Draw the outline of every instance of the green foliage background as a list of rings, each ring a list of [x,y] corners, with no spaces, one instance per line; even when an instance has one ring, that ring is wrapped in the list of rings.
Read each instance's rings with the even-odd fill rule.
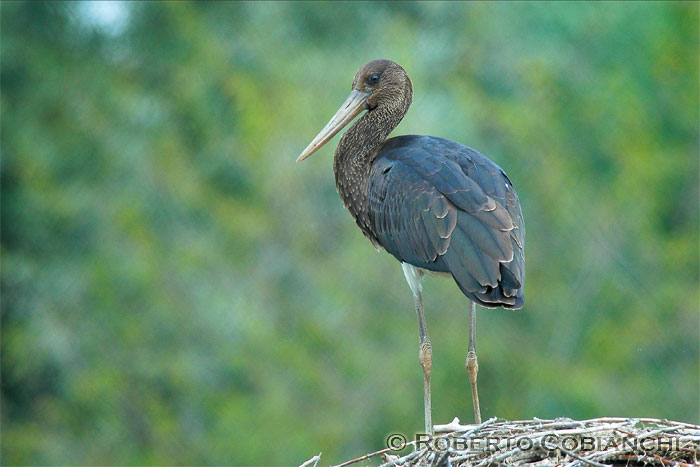
[[[419,133],[447,137],[481,150],[506,169],[521,197],[527,228],[527,302],[522,312],[479,312],[480,386],[484,418],[648,416],[698,423],[698,312],[698,3],[133,3],[2,3],[2,460],[4,464],[298,464],[322,450],[324,463],[338,462],[381,447],[388,433],[412,434],[422,429],[422,375],[417,359],[417,333],[411,295],[395,259],[375,252],[344,210],[334,188],[331,159],[336,140],[301,166],[293,161],[346,97],[356,68],[372,58],[391,58],[404,66],[414,81],[415,103],[395,134]],[[473,420],[466,376],[466,301],[450,280],[427,278],[425,304],[434,351],[433,394],[435,423]]]

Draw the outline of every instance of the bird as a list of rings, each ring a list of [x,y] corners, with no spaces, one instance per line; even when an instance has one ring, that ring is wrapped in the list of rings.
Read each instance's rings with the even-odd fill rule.
[[[406,135],[387,138],[407,113],[413,99],[413,85],[405,69],[391,60],[380,59],[367,62],[355,73],[350,94],[328,123],[298,156],[297,162],[301,162],[317,151],[344,127],[362,114],[342,136],[335,151],[333,165],[336,187],[341,199],[362,232],[378,250],[384,249],[398,260],[413,295],[419,334],[419,361],[423,371],[425,433],[433,433],[431,389],[432,347],[428,334],[422,299],[422,280],[426,274],[451,277],[468,301],[469,338],[465,365],[471,389],[475,423],[480,425],[481,419],[477,382],[478,362],[476,350],[476,305],[487,308],[521,309],[524,303],[525,265],[524,250],[525,226],[518,196],[510,179],[498,165],[476,150],[450,140],[434,136]]]

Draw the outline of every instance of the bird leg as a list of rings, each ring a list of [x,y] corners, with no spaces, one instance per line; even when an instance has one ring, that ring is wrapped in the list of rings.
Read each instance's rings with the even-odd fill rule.
[[[432,418],[431,390],[430,379],[432,360],[432,350],[431,343],[428,336],[423,307],[421,292],[417,291],[414,295],[416,311],[418,320],[419,338],[419,360],[423,370],[424,386],[425,431],[428,434],[433,435]]]
[[[433,435],[432,418],[432,411],[430,381],[430,377],[432,361],[432,349],[427,330],[422,301],[422,287],[421,283],[424,275],[424,271],[409,264],[401,262],[401,265],[406,279],[410,288],[413,293],[418,322],[419,340],[419,361],[423,370],[424,382],[425,433]]]
[[[468,348],[468,353],[466,361],[466,367],[470,382],[472,393],[474,415],[476,424],[481,424],[481,418],[478,392],[477,385],[478,363],[476,349],[476,307],[475,302],[470,301],[470,310],[469,312],[470,328]]]

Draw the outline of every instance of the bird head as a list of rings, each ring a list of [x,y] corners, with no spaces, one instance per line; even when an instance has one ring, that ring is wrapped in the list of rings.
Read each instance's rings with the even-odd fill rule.
[[[377,59],[364,64],[357,72],[353,80],[351,93],[328,123],[298,157],[296,162],[301,162],[319,149],[344,127],[363,111],[373,112],[380,111],[391,112],[398,111],[403,115],[410,104],[412,99],[412,84],[404,69],[391,60]]]

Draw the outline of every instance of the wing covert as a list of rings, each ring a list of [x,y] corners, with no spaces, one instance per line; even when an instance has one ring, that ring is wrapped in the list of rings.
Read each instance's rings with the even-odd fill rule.
[[[499,167],[479,153],[447,140],[427,137],[400,137],[389,140],[372,166],[369,182],[369,220],[381,245],[400,261],[432,271],[451,273],[460,288],[469,298],[486,307],[520,308],[524,301],[522,289],[524,284],[524,226],[517,196],[508,179]],[[424,144],[396,144],[407,138],[425,138]]]

